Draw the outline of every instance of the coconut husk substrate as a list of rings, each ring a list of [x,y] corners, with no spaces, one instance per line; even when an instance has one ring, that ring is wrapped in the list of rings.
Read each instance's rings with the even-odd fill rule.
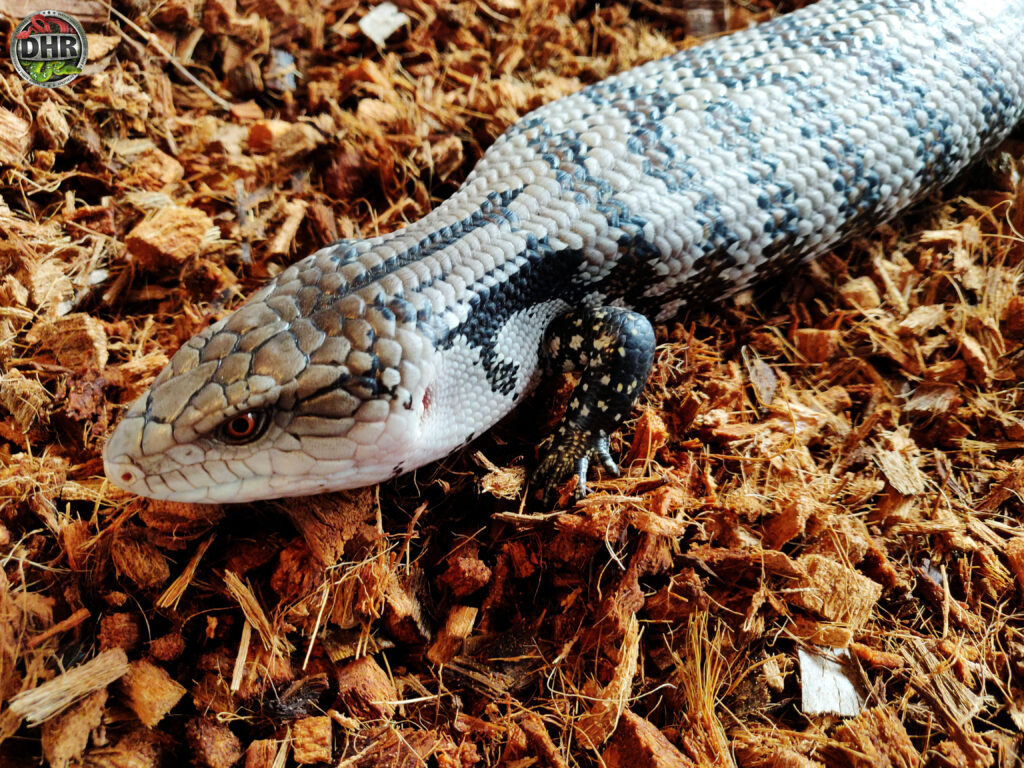
[[[375,488],[303,498],[211,507],[146,500],[105,481],[100,451],[123,406],[143,392],[177,347],[291,262],[336,239],[385,233],[419,217],[453,192],[491,141],[527,110],[708,35],[744,27],[777,11],[769,2],[576,2],[572,0],[401,0],[395,4],[266,0],[54,0],[85,24],[91,57],[80,79],[56,90],[28,86],[3,57],[0,71],[0,765],[106,768],[344,766],[566,766],[818,768],[1020,765],[1024,722],[1024,300],[1019,289],[1024,252],[1024,144],[1019,133],[958,180],[903,215],[778,281],[661,326],[655,371],[631,420],[612,442],[623,476],[596,475],[588,498],[574,504],[570,482],[554,509],[539,506],[528,483],[538,444],[555,424],[573,383],[568,376],[545,381],[511,418],[451,458]],[[28,7],[0,2],[3,44]]]

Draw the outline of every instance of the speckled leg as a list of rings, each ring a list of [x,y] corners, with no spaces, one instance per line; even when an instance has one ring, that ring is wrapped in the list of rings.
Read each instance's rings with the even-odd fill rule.
[[[655,337],[650,322],[642,315],[624,308],[573,308],[551,322],[545,335],[540,353],[550,371],[582,371],[563,419],[543,447],[541,460],[533,476],[534,487],[542,488],[544,505],[553,503],[558,485],[574,474],[578,477],[577,498],[585,496],[587,471],[592,460],[599,461],[610,474],[618,475],[619,469],[609,453],[609,437],[630,412],[650,373],[655,347]]]

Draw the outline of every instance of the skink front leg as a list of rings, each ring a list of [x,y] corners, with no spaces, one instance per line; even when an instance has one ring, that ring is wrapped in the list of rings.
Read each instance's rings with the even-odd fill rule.
[[[562,421],[542,447],[541,460],[533,476],[533,487],[542,489],[544,505],[551,505],[557,496],[557,486],[573,475],[577,476],[576,497],[580,498],[587,493],[586,480],[590,462],[597,461],[611,474],[618,475],[619,470],[609,451],[609,437],[628,415],[649,376],[654,356],[655,338],[650,322],[643,315],[620,308],[574,308],[554,319],[547,329],[542,345],[541,355],[549,371],[581,372],[581,377],[573,393]]]

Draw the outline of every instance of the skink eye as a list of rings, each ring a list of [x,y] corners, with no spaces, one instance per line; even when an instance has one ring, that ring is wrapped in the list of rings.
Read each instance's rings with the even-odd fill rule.
[[[219,427],[216,434],[221,441],[230,444],[243,444],[251,442],[260,437],[265,429],[267,422],[266,414],[262,411],[246,411],[233,415]]]

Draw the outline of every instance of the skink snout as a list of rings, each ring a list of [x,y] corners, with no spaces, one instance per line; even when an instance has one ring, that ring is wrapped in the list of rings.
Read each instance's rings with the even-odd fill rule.
[[[143,478],[143,471],[133,463],[125,456],[120,456],[113,460],[104,456],[104,471],[109,480],[122,489],[132,491]]]
[[[145,473],[133,457],[139,455],[143,419],[129,417],[122,420],[118,426],[110,436],[103,450],[104,472],[109,480],[122,489],[139,493],[138,487],[144,483]]]

